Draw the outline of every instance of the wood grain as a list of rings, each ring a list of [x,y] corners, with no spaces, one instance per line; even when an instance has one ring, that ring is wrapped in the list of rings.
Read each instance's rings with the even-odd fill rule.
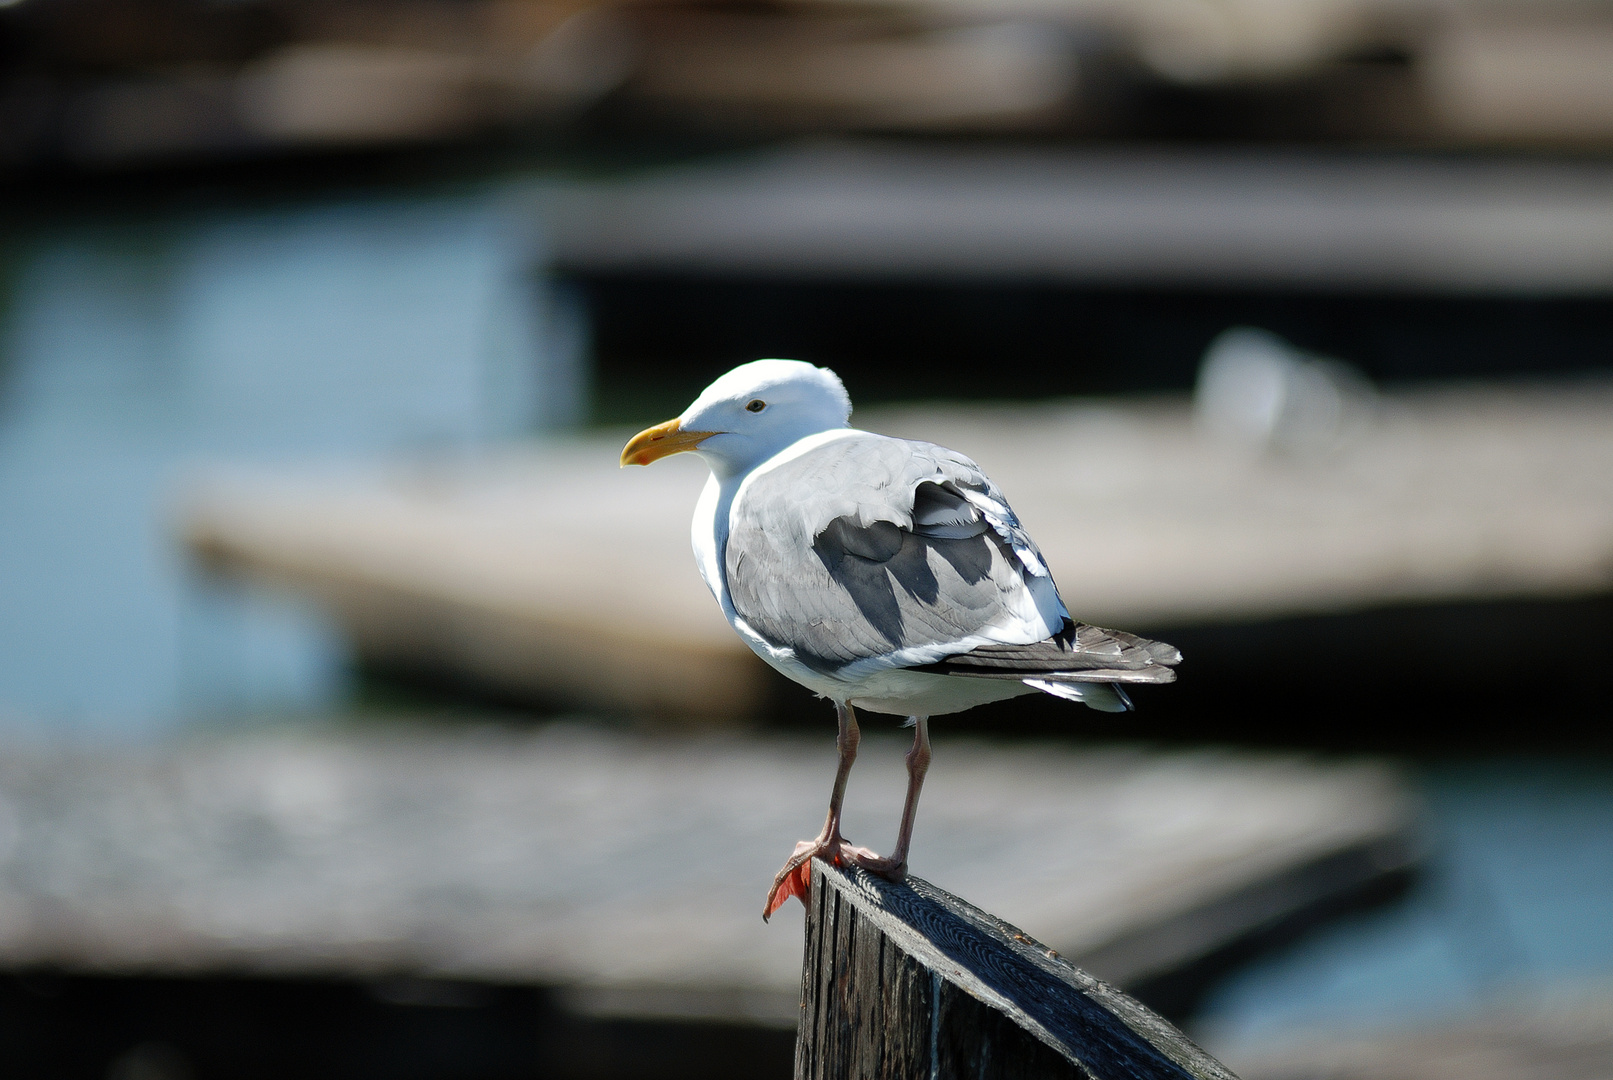
[[[1017,928],[918,878],[899,886],[852,868],[837,868],[815,861],[802,975],[802,1018],[797,1037],[796,1080],[833,1080],[838,1077],[901,1078],[1079,1077],[1085,1080],[1233,1080],[1232,1074],[1160,1017],[1112,987],[1075,968]]]

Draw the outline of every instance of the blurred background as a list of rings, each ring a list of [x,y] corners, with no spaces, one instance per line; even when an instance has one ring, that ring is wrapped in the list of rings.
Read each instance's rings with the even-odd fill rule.
[[[1161,1009],[1246,1078],[1613,1077],[1613,5],[1601,0],[658,0],[0,0],[0,1070],[46,1077],[784,1077],[791,1067],[802,917],[755,920],[770,874],[820,816],[834,767],[830,708],[768,671],[735,640],[696,577],[686,531],[704,472],[692,457],[622,473],[619,447],[736,363],[776,355],[832,366],[847,382],[860,427],[948,444],[980,460],[1041,544],[1075,616],[1179,644],[1182,678],[1115,717],[1029,697],[942,719],[912,867]],[[867,717],[847,828],[877,849],[896,828],[904,741],[893,718]]]

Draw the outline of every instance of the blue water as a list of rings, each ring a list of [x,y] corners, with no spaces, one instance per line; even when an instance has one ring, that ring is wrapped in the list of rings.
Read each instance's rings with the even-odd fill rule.
[[[347,662],[340,639],[317,613],[286,600],[231,590],[193,575],[175,541],[172,510],[196,468],[215,463],[278,463],[484,445],[576,419],[580,410],[582,324],[546,278],[535,192],[490,184],[447,194],[361,198],[72,224],[13,239],[0,281],[0,675],[0,730],[93,735],[153,733],[202,715],[322,708],[341,697]]]
[[[1338,922],[1284,952],[1253,964],[1226,981],[1207,1001],[1198,1021],[1220,1038],[1258,1037],[1296,1028],[1416,1024],[1430,1019],[1538,997],[1584,992],[1613,993],[1613,762],[1605,760],[1505,759],[1430,767],[1422,771],[1418,782],[1427,807],[1428,869],[1406,897],[1389,907]]]

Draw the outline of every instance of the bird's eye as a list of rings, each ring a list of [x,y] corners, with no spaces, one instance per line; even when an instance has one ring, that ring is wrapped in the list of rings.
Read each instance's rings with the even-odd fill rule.
[[[747,411],[754,413],[758,413],[762,411],[766,408],[766,402],[760,399],[752,399],[745,407]]]

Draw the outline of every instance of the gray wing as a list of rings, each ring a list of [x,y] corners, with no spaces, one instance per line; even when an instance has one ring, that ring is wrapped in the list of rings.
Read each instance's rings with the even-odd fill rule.
[[[730,599],[737,614],[770,645],[793,650],[798,659],[819,672],[834,673],[860,661],[886,657],[903,666],[929,663],[980,644],[979,634],[997,629],[1012,633],[1035,606],[1031,586],[1046,590],[1056,611],[1052,626],[1064,616],[1041,556],[991,482],[971,460],[935,445],[857,433],[825,444],[749,480],[732,511],[724,565]]]

